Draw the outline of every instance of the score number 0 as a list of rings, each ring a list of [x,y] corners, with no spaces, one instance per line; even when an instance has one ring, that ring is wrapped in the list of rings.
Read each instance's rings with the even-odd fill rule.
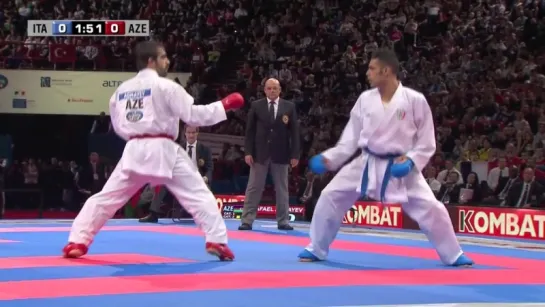
[[[61,33],[65,33],[67,32],[67,28],[66,24],[59,24],[57,28],[58,32]]]
[[[68,35],[72,34],[72,30],[71,23],[69,22],[58,21],[54,21],[53,24],[53,35],[63,35],[68,34]]]
[[[109,32],[111,32],[113,34],[117,34],[119,32],[119,28],[118,24],[113,23],[115,24],[110,24],[109,27]]]
[[[123,21],[106,21],[105,24],[105,34],[108,35],[124,35],[125,33],[125,22]]]

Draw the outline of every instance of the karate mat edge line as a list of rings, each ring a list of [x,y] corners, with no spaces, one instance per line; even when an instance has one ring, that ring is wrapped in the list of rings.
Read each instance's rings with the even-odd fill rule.
[[[16,228],[18,224],[28,224],[20,227],[28,228],[33,227],[49,227],[62,226],[58,224],[67,224],[68,228],[74,220],[72,219],[51,219],[29,220],[14,220],[0,220],[0,228]],[[139,223],[137,219],[111,219],[105,226],[123,225],[128,226],[134,226],[138,225],[143,227],[164,226],[175,226],[186,227],[195,226],[192,219],[180,219],[184,223],[174,222],[168,218],[161,218],[158,223],[154,224],[144,223]],[[408,233],[422,234],[422,231],[415,229],[403,229],[386,227],[372,226],[374,227],[354,225],[341,225],[341,231],[352,230],[356,229],[363,231],[377,231],[395,233],[399,232]],[[509,241],[533,243],[545,245],[545,240],[521,238],[499,237],[475,234],[456,233],[457,236],[503,241]],[[255,222],[260,228],[271,229],[273,225],[276,226],[276,222],[269,220],[256,220]],[[301,221],[290,223],[298,230],[308,231],[310,223]],[[224,219],[228,223],[240,223],[240,219]],[[352,234],[352,232],[341,232],[344,234]],[[287,230],[281,233],[289,233]]]
[[[15,225],[28,223],[29,224],[21,227],[49,227],[60,226],[59,224],[69,223],[73,222],[73,219],[50,219],[30,220],[26,219],[18,220],[14,219],[12,220],[0,220],[0,228],[11,228],[18,227]],[[194,226],[190,218],[180,220],[184,223],[173,222],[171,218],[160,218],[158,224],[148,224],[138,223],[138,219],[112,219],[104,226],[112,226],[122,224],[128,224],[132,226],[138,225],[143,227],[164,226],[174,226],[187,227]],[[475,234],[455,233],[457,237],[462,238],[466,237],[471,238],[476,238],[494,241],[518,242],[525,243],[531,243],[545,246],[545,240],[521,238],[499,237]],[[342,232],[343,231],[356,229],[363,231],[379,231],[389,233],[403,233],[422,234],[421,230],[392,228],[386,227],[373,227],[354,225],[343,225],[341,229],[341,234],[353,234],[350,232]],[[277,225],[276,221],[266,220],[261,219],[256,221],[258,227],[267,229],[271,229],[273,225]],[[300,221],[290,223],[299,231],[308,231],[308,227],[311,223]],[[240,223],[240,219],[224,219],[229,223]],[[277,232],[280,234],[289,234],[289,232]],[[298,229],[299,225],[303,229]]]

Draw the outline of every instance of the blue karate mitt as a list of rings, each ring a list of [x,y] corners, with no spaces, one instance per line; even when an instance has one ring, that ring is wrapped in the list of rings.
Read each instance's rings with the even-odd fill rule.
[[[409,159],[405,161],[400,163],[394,163],[391,167],[390,171],[392,176],[398,178],[404,177],[409,174],[412,169],[413,169],[414,165],[413,161]]]
[[[328,170],[325,162],[325,158],[320,154],[312,157],[309,162],[309,167],[312,172],[319,175],[326,173]]]

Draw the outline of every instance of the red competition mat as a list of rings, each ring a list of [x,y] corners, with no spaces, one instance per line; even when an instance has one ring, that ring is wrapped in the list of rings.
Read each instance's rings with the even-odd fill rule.
[[[172,306],[211,307],[215,306],[254,307],[353,307],[358,306],[448,304],[454,304],[481,303],[500,303],[504,306],[523,306],[527,304],[545,303],[545,244],[537,241],[494,241],[490,239],[474,240],[464,236],[465,252],[479,264],[472,269],[460,269],[443,266],[429,244],[416,232],[406,232],[350,228],[340,234],[334,244],[328,261],[317,263],[299,263],[296,256],[308,242],[307,224],[299,224],[293,232],[278,231],[273,222],[256,222],[253,232],[236,231],[239,221],[228,221],[230,231],[230,245],[238,258],[232,263],[220,262],[205,253],[203,236],[191,221],[176,225],[166,220],[156,225],[143,225],[131,220],[114,220],[98,235],[88,255],[83,259],[72,260],[60,258],[60,250],[65,243],[71,221],[42,220],[38,221],[16,221],[0,223],[0,306],[20,307],[51,306],[59,307],[88,306],[129,306],[133,307]]]

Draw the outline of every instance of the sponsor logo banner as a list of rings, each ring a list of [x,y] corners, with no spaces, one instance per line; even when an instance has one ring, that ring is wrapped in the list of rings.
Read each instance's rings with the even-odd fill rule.
[[[344,224],[348,224],[360,226],[370,226],[394,228],[403,228],[403,215],[401,207],[399,204],[392,204],[384,205],[378,202],[357,202],[345,215],[342,222]]]
[[[457,232],[460,233],[501,237],[517,238],[536,239],[545,240],[545,211],[526,209],[492,208],[484,207],[470,207],[464,206],[462,207],[457,207],[458,211],[458,215]]]
[[[0,75],[0,113],[39,114],[97,115],[101,112],[109,112],[109,101],[116,88],[123,82],[135,76],[135,73],[125,72],[91,72],[69,71],[44,71],[22,70],[4,70]],[[178,80],[180,84],[185,85],[190,75],[186,73],[170,73],[169,78]]]
[[[462,206],[448,206],[448,212],[457,233],[510,238],[545,240],[545,211],[543,210]],[[342,223],[346,225],[352,225],[368,227],[378,227],[412,229],[418,229],[418,225],[405,214],[399,204],[392,204],[384,205],[378,202],[358,202],[344,215]],[[226,212],[234,212],[243,210],[244,195],[216,195],[219,209],[223,211],[225,216]],[[258,208],[258,218],[274,218],[276,213],[275,205],[262,204]],[[290,218],[298,219],[304,216],[304,206],[290,206]],[[237,217],[233,215],[229,217]]]
[[[240,217],[244,203],[245,195],[216,195],[216,199],[218,208],[222,213],[224,218],[240,218]],[[257,218],[270,218],[274,219],[276,216],[276,206],[272,205],[262,205],[258,205]],[[290,219],[291,221],[300,220],[304,217],[305,210],[304,206],[289,206]]]
[[[545,211],[541,210],[461,206],[451,206],[447,208],[451,219],[457,233],[510,238],[545,240]],[[418,229],[418,225],[411,220],[403,211],[399,204],[392,204],[384,205],[378,202],[358,202],[344,215],[342,223],[346,225],[352,225],[368,227],[378,227],[412,229]],[[219,209],[225,211],[233,212],[243,209],[244,195],[216,195]],[[275,205],[262,204],[258,208],[258,218],[274,218],[276,213]],[[304,215],[304,206],[290,206],[290,215],[298,219]]]

